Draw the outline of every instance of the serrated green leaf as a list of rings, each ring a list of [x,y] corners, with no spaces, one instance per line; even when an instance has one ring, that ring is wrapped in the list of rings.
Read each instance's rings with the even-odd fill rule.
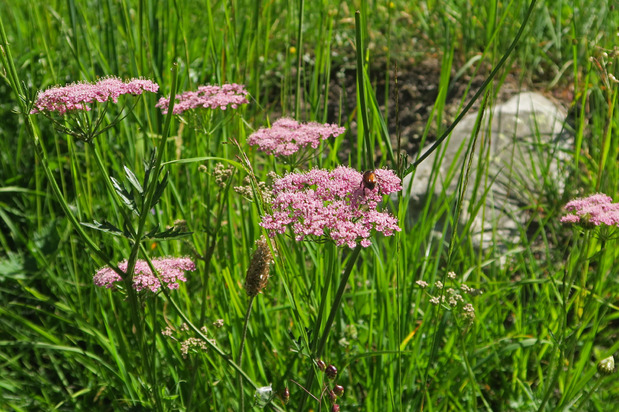
[[[136,213],[138,213],[135,200],[132,194],[128,192],[124,186],[118,180],[113,177],[109,177],[118,195],[123,203],[131,210]]]
[[[113,225],[109,222],[104,220],[100,222],[93,220],[93,223],[84,222],[80,222],[81,225],[87,227],[104,232],[109,233],[116,236],[125,236],[126,238],[126,233],[122,231],[118,228]]]
[[[145,173],[143,181],[143,187],[148,187],[149,180],[151,171],[155,164],[156,158],[156,149],[155,149],[151,152],[149,160],[144,162]]]
[[[125,221],[123,224],[123,228],[125,236],[130,239],[134,239],[134,235],[132,233],[132,228],[131,224]]]
[[[153,196],[153,199],[151,203],[151,206],[155,206],[157,204],[161,197],[168,183],[169,170],[168,172],[167,170],[163,178],[157,185],[157,187]]]
[[[123,166],[124,171],[127,178],[129,182],[138,192],[139,194],[143,194],[143,188],[135,174],[126,166]]]
[[[192,232],[183,232],[181,228],[175,226],[161,232],[157,232],[158,227],[146,234],[145,237],[151,239],[168,240],[175,239],[185,237],[194,233]]]
[[[17,253],[9,252],[6,257],[0,259],[0,281],[4,281],[5,279],[9,278],[13,280],[22,280],[26,279],[25,272],[25,264],[24,257],[21,253]]]

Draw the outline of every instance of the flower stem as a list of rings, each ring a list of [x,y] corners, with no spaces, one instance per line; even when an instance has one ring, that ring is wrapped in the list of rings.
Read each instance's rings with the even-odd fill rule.
[[[363,151],[363,169],[368,170],[373,169],[374,163],[374,152],[372,142],[370,137],[369,122],[367,110],[365,87],[365,75],[363,62],[365,49],[363,43],[363,39],[361,23],[361,16],[360,11],[357,10],[355,14],[356,51],[356,65],[357,82],[359,102],[359,110],[361,114],[363,129],[363,140],[364,144]]]
[[[340,306],[344,291],[353,268],[360,253],[362,245],[358,244],[349,258],[345,270],[343,274],[332,306],[320,340],[315,355],[316,357],[320,357],[322,354],[336,314]]]
[[[3,21],[0,17],[0,46],[3,50],[0,54],[0,61],[6,70],[6,76],[3,76],[18,97],[18,102],[20,106],[20,111],[23,116],[26,125],[26,129],[33,142],[36,155],[40,160],[45,174],[50,184],[53,194],[60,205],[64,213],[88,248],[103,262],[122,277],[123,272],[118,267],[112,263],[110,259],[86,233],[75,215],[70,208],[50,168],[46,152],[37,130],[32,121],[30,111],[28,106],[29,102],[20,82],[19,76],[12,57],[11,50],[4,28]]]
[[[251,385],[253,389],[258,389],[258,385],[246,374],[238,364],[211,340],[197,327],[190,320],[178,305],[171,297],[168,290],[165,288],[160,288],[165,297],[179,316],[198,337],[206,343],[209,348],[241,376],[245,381]],[[272,403],[269,406],[276,411],[283,411],[283,409],[276,404]]]
[[[249,300],[248,306],[245,317],[244,322],[242,334],[237,361],[237,365],[242,368],[243,351],[247,333],[248,323],[250,316],[253,303],[255,296],[251,296]],[[239,387],[240,407],[240,411],[244,412],[244,401],[243,378],[239,373],[238,378]]]
[[[339,309],[347,283],[353,268],[359,256],[362,246],[358,244],[348,259],[344,272],[342,276],[327,320],[322,334],[314,353],[314,358],[319,359],[322,355],[334,320],[338,309]],[[312,368],[305,386],[309,393],[315,377],[315,369]],[[305,410],[304,406],[308,396],[307,391],[302,399],[299,410]]]
[[[301,68],[303,60],[302,61],[303,51],[303,20],[304,4],[304,0],[299,0],[298,22],[297,41],[298,50],[297,51],[297,66],[296,81],[295,104],[295,117],[298,121],[300,117],[301,95],[301,76],[302,72]]]
[[[125,224],[120,227],[126,227],[129,231],[134,240],[136,239],[134,230],[132,225],[129,224],[130,220],[130,216],[127,211],[123,206],[119,204],[118,199],[118,195],[111,182],[110,176],[105,167],[103,161],[99,152],[94,142],[92,142],[93,151],[95,156],[96,163],[102,176],[105,183],[106,187],[112,198],[116,204],[117,208],[122,215]]]

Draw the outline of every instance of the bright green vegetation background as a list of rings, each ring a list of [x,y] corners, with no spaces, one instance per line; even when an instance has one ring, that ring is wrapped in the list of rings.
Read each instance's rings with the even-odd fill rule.
[[[145,300],[141,310],[145,337],[144,351],[139,351],[128,303],[119,294],[94,287],[91,277],[103,263],[86,249],[53,195],[19,111],[18,98],[31,99],[39,88],[114,75],[124,78],[143,76],[160,83],[160,95],[169,95],[173,62],[178,64],[179,91],[194,89],[200,84],[244,83],[251,94],[251,103],[236,110],[206,113],[206,122],[185,124],[174,118],[164,161],[208,156],[237,160],[238,148],[227,142],[236,137],[260,181],[289,168],[243,144],[248,134],[285,114],[302,120],[362,125],[360,113],[368,112],[372,149],[363,140],[363,131],[350,132],[323,145],[327,156],[316,156],[305,167],[333,168],[342,163],[363,170],[365,154],[374,150],[376,165],[398,170],[381,117],[387,122],[392,114],[395,65],[401,78],[422,61],[436,61],[438,95],[427,128],[442,132],[449,85],[488,73],[504,55],[526,16],[528,3],[473,0],[395,1],[0,1],[0,16],[20,80],[30,97],[16,95],[0,65],[0,410],[239,410],[241,397],[236,371],[214,350],[180,353],[180,342],[160,335],[167,325],[179,330],[183,321],[163,295]],[[427,203],[422,219],[413,225],[406,225],[407,202],[385,203],[402,222],[403,231],[392,237],[375,236],[372,247],[361,250],[321,358],[339,368],[338,383],[346,388],[338,402],[342,410],[611,410],[619,403],[619,379],[597,373],[597,363],[619,350],[618,241],[560,226],[561,207],[572,197],[602,191],[618,199],[617,83],[607,73],[619,75],[612,50],[618,43],[619,17],[611,0],[537,1],[523,35],[504,67],[488,86],[490,105],[507,78],[518,85],[564,96],[570,111],[567,128],[576,136],[565,190],[546,180],[545,193],[523,209],[531,224],[522,227],[522,240],[507,250],[474,250],[465,227],[447,228],[455,234],[444,242],[432,241],[432,228],[438,219],[454,223],[459,212],[456,192]],[[182,218],[194,235],[178,240],[145,242],[151,256],[203,256],[186,284],[170,295],[195,326],[207,326],[209,338],[225,353],[236,360],[240,345],[247,300],[242,286],[255,241],[261,234],[258,206],[229,188],[224,191],[211,176],[216,160],[191,160],[169,164],[170,183],[148,224],[163,228]],[[290,403],[286,407],[276,398],[268,408],[299,409],[305,393],[300,385],[320,398],[324,376],[315,369],[310,343],[318,337],[308,331],[321,331],[351,250],[330,243],[297,243],[285,235],[274,239],[279,253],[267,289],[253,301],[242,368],[255,385],[290,389]],[[121,214],[94,164],[93,149],[55,131],[44,117],[32,117],[48,155],[48,162],[72,211],[83,222],[105,219],[122,226]],[[123,178],[123,165],[143,175],[143,162],[161,137],[164,117],[154,107],[157,96],[145,96],[127,119],[97,139],[95,146],[112,176]],[[453,285],[445,276],[453,270],[461,282],[485,292],[468,298],[477,318],[470,326],[463,322],[460,311],[430,304],[429,293],[416,286],[416,279]],[[343,110],[357,94],[332,94],[331,79],[339,73],[356,78],[355,10],[360,10],[366,77],[365,104],[359,100],[354,111]],[[127,257],[128,242],[91,229],[84,229],[115,263]],[[304,408],[329,410],[331,403],[310,398]],[[251,410],[253,385],[244,383],[245,410]],[[387,98],[377,99],[374,91],[378,81],[388,84]],[[230,186],[240,186],[247,174],[237,168]],[[190,330],[176,335],[179,340],[196,337]],[[212,323],[223,318],[224,327],[215,329]]]

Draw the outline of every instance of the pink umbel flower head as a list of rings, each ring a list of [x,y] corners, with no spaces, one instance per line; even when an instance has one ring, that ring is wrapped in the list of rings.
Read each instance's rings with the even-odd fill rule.
[[[188,91],[176,96],[175,102],[173,110],[173,114],[178,115],[188,110],[201,108],[226,110],[228,106],[235,109],[241,104],[246,104],[249,102],[247,98],[248,93],[245,89],[243,85],[235,84],[225,84],[221,86],[207,85],[199,86],[197,91]],[[164,115],[168,113],[170,98],[161,98],[155,106],[161,109]]]
[[[256,145],[261,151],[278,156],[289,156],[306,147],[317,148],[321,141],[331,137],[336,137],[345,132],[345,128],[332,124],[321,124],[314,122],[301,124],[294,120],[289,118],[282,118],[273,123],[272,128],[262,128],[250,135],[247,140],[248,145]]]
[[[157,258],[152,260],[153,265],[157,271],[161,279],[169,289],[178,289],[180,284],[177,282],[186,282],[185,271],[194,271],[196,268],[194,262],[188,258]],[[154,293],[160,289],[161,283],[157,277],[151,270],[148,264],[145,260],[138,260],[135,265],[132,287],[138,292],[147,289]],[[110,268],[106,266],[98,270],[93,278],[94,284],[108,289],[113,287],[118,282],[124,281],[119,275]],[[118,265],[119,269],[126,273],[128,262],[125,260]]]
[[[159,87],[156,83],[145,79],[133,79],[125,82],[115,77],[107,77],[101,79],[95,83],[88,83],[84,82],[72,84],[60,87],[55,87],[39,92],[39,93],[30,114],[56,112],[62,115],[68,112],[77,111],[91,111],[90,103],[103,103],[111,100],[112,102],[117,103],[119,96],[126,94],[139,95],[146,91],[151,92],[157,92]]]
[[[377,185],[371,190],[363,185],[361,173],[349,167],[340,166],[333,170],[313,169],[306,173],[291,173],[274,181],[272,212],[264,216],[260,225],[269,231],[270,236],[285,233],[287,228],[291,228],[297,241],[307,238],[331,238],[338,246],[347,245],[352,249],[359,242],[364,247],[371,245],[370,238],[373,229],[389,237],[395,231],[400,231],[397,218],[387,213],[376,210],[382,196],[402,189],[399,178],[391,170],[383,169],[376,170]]]
[[[561,218],[561,222],[565,224],[575,224],[587,227],[596,226],[604,226],[619,227],[619,203],[612,203],[612,198],[602,193],[598,193],[585,198],[578,198],[568,202],[565,206],[565,210],[571,213]]]

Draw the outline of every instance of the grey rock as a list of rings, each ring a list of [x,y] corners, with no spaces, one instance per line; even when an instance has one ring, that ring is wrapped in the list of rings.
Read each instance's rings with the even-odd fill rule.
[[[566,111],[538,93],[524,92],[513,97],[506,102],[487,110],[482,119],[480,131],[475,140],[474,132],[479,113],[475,113],[465,116],[442,146],[419,165],[416,171],[405,177],[403,184],[409,196],[412,220],[420,217],[419,212],[426,201],[452,195],[454,202],[457,197],[458,183],[462,174],[470,174],[464,192],[462,213],[460,217],[460,225],[469,225],[468,234],[475,248],[486,248],[493,245],[503,250],[507,244],[518,242],[527,218],[524,210],[542,195],[545,185],[554,184],[561,190],[562,186],[563,166],[567,151],[571,149],[573,137],[564,130]],[[441,233],[444,223],[444,219],[436,221],[436,231]],[[467,153],[473,149],[473,157],[468,158]]]

